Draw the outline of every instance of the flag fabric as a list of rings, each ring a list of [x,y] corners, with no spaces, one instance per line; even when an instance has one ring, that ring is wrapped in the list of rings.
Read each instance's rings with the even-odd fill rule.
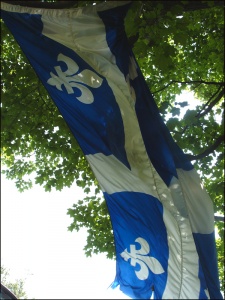
[[[5,23],[10,30],[62,115],[79,144],[101,187],[108,207],[113,229],[116,253],[116,276],[112,287],[119,286],[124,293],[132,298],[145,299],[152,297],[159,299],[222,299],[219,286],[214,230],[214,219],[212,202],[201,183],[198,175],[182,151],[173,140],[161,118],[159,112],[129,45],[124,26],[124,19],[131,3],[126,1],[108,1],[101,4],[73,9],[44,9],[24,7],[1,3],[1,14]]]

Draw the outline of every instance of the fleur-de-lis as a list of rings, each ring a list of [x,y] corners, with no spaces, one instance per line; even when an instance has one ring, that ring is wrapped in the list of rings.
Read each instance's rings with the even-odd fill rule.
[[[94,100],[93,95],[89,88],[86,87],[86,85],[93,88],[99,88],[101,85],[103,80],[97,74],[90,70],[86,69],[79,73],[78,74],[79,68],[76,62],[70,58],[60,53],[57,58],[57,61],[63,61],[67,66],[67,70],[63,72],[60,66],[54,66],[57,75],[53,74],[55,73],[50,72],[51,78],[48,79],[47,83],[51,85],[56,87],[58,90],[62,91],[62,86],[63,84],[68,94],[74,93],[73,87],[78,88],[81,92],[81,96],[76,98],[81,102],[87,104],[91,104]]]
[[[141,247],[138,251],[135,246],[135,245],[131,244],[130,247],[130,254],[126,249],[120,254],[122,258],[126,261],[130,260],[130,264],[135,267],[137,263],[138,264],[140,265],[140,269],[139,271],[135,271],[136,276],[141,280],[144,280],[148,278],[149,274],[149,269],[155,274],[159,274],[164,273],[164,269],[160,263],[156,258],[148,256],[146,255],[150,253],[150,249],[149,245],[146,240],[140,237],[135,240],[135,241],[141,245]]]

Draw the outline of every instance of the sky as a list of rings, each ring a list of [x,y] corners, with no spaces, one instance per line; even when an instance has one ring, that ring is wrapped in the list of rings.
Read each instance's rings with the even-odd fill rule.
[[[87,235],[85,230],[77,232],[70,232],[66,229],[71,223],[72,219],[67,214],[67,209],[72,207],[73,203],[84,196],[82,189],[78,187],[74,184],[71,188],[65,188],[62,192],[56,191],[49,193],[44,191],[42,187],[36,185],[30,190],[20,193],[15,186],[14,182],[6,179],[4,175],[1,175],[1,265],[10,270],[10,278],[13,282],[16,279],[22,279],[26,282],[24,288],[29,298],[46,299],[130,299],[117,288],[114,290],[108,288],[115,278],[116,270],[116,261],[107,259],[105,254],[101,254],[95,255],[91,258],[87,258],[84,253],[83,248],[86,243],[86,239]]]

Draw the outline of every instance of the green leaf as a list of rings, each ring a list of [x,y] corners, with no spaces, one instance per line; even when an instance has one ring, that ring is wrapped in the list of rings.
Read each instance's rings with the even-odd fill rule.
[[[180,115],[180,108],[174,107],[173,107],[171,111],[172,115],[173,116]]]

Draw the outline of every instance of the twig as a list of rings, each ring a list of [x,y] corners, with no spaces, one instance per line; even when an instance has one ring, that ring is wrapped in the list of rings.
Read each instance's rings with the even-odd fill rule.
[[[199,118],[207,114],[213,107],[214,106],[217,104],[224,95],[224,88],[217,96],[208,106],[203,112],[199,112],[196,116],[198,118]],[[210,99],[215,96],[215,95],[217,92],[210,98]]]
[[[224,216],[218,216],[214,215],[215,222],[224,222]]]
[[[172,84],[176,83],[185,84],[197,84],[195,83],[201,84],[216,85],[220,85],[220,86],[225,83],[221,82],[209,82],[201,80],[195,81],[180,81],[172,80],[172,81],[162,88],[154,92],[152,92],[152,94],[156,94],[156,93],[160,92],[165,89]]]
[[[211,153],[213,153],[224,140],[224,135],[222,135],[218,137],[214,143],[203,152],[197,155],[186,154],[186,158],[187,157],[189,161],[195,160],[199,160],[202,159]]]

